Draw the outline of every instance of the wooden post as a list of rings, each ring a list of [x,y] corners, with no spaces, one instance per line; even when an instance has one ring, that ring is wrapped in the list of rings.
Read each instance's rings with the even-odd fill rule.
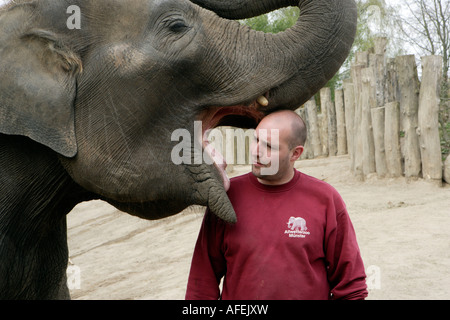
[[[252,164],[251,148],[252,142],[254,138],[254,133],[255,129],[250,128],[245,130],[246,148],[245,158],[246,160],[246,164]]]
[[[336,114],[337,136],[337,155],[342,155],[347,154],[347,141],[346,124],[345,120],[344,99],[344,93],[343,89],[335,90],[335,104]]]
[[[361,124],[362,147],[363,153],[363,172],[365,176],[376,171],[375,162],[375,151],[373,137],[373,130],[371,116],[371,109],[376,107],[376,84],[374,72],[372,67],[368,67],[361,70],[362,83],[361,102],[362,113]]]
[[[372,120],[373,128],[374,141],[375,153],[375,159],[376,169],[377,175],[381,178],[387,176],[387,171],[386,158],[384,137],[385,137],[385,107],[379,107],[377,108],[372,108],[371,111]]]
[[[374,50],[375,54],[384,56],[385,55],[387,43],[388,41],[386,37],[376,37],[374,41]]]
[[[296,112],[303,120],[306,126],[307,133],[307,137],[306,141],[304,145],[304,150],[300,158],[301,159],[312,159],[314,158],[314,154],[312,148],[311,141],[308,136],[311,130],[309,120],[305,107],[301,107],[296,110]]]
[[[335,103],[332,101],[331,96],[331,89],[330,91],[327,109],[328,115],[328,132],[329,152],[329,156],[336,156],[337,154],[337,125],[336,114]]]
[[[222,126],[212,130],[212,134],[216,129],[220,131],[219,132],[217,136],[214,136],[214,142],[212,140],[211,143],[215,143],[214,144],[214,148],[220,151],[225,160],[227,164],[226,171],[228,173],[232,173],[236,164],[234,161],[234,151],[230,149],[228,151],[232,153],[231,154],[227,154],[227,150],[228,148],[227,144],[229,143],[227,140],[227,135],[226,133],[227,129],[232,129],[232,127],[226,127]]]
[[[444,163],[444,181],[449,184],[450,184],[450,155],[448,155]]]
[[[442,72],[442,56],[427,56],[422,58],[422,81],[420,90],[419,101],[418,121],[419,127],[418,129],[422,163],[423,178],[427,180],[434,181],[440,186],[442,183],[442,165],[440,140],[438,126],[439,126],[438,117],[440,99],[440,95]]]
[[[322,155],[324,156],[328,156],[329,154],[328,141],[328,121],[327,108],[327,104],[322,101],[322,97],[319,93],[320,99],[320,113],[318,116],[320,132],[320,136],[322,147]]]
[[[328,133],[327,138],[328,136],[328,156],[335,156],[337,153],[337,137],[336,130],[337,132],[336,125],[336,113],[334,104],[331,98],[331,90],[329,87],[325,87],[320,90],[320,94],[321,106],[324,106],[326,110],[327,125]],[[321,112],[324,113],[324,111]]]
[[[307,101],[305,105],[306,111],[308,117],[309,127],[308,137],[310,141],[314,156],[314,157],[318,157],[322,155],[322,147],[320,139],[319,126],[317,114],[317,105],[313,96],[309,101]]]
[[[404,171],[406,179],[417,179],[421,171],[421,159],[420,154],[419,139],[417,134],[418,120],[419,92],[419,83],[415,58],[414,55],[397,56],[395,60],[396,65],[398,84],[398,100],[400,104],[400,111],[401,117],[400,130],[402,133],[400,140],[401,149],[404,160]]]
[[[374,69],[375,76],[376,82],[376,91],[377,107],[382,107],[385,105],[386,95],[386,59],[385,55],[387,43],[387,37],[377,37],[374,42],[374,55],[370,56],[371,64]]]
[[[345,120],[346,124],[347,144],[348,152],[350,156],[351,165],[349,166],[353,172],[354,164],[354,128],[355,108],[354,87],[352,81],[345,80],[343,84],[344,96]]]
[[[243,129],[239,128],[234,128],[233,135],[234,133],[233,139],[235,143],[234,149],[235,151],[235,158],[236,164],[247,164],[247,160],[245,150],[246,152],[246,144],[245,133]]]
[[[319,129],[319,133],[321,148],[321,155],[327,157],[328,155],[328,137],[327,139],[328,133],[326,121],[326,116],[325,116],[322,111],[321,113],[317,114]]]
[[[361,128],[362,112],[360,99],[361,93],[361,70],[366,66],[361,64],[356,64],[351,67],[351,72],[353,81],[354,89],[355,105],[354,130],[353,129],[354,136],[353,147],[354,155],[354,160],[352,170],[356,178],[360,180],[364,180],[363,167],[363,156],[362,143]]]
[[[398,102],[391,102],[385,105],[385,141],[386,161],[388,176],[393,177],[399,177],[402,175],[401,156],[399,141],[400,121],[399,105]]]
[[[385,103],[391,102],[398,101],[398,87],[397,72],[396,68],[395,59],[388,59],[386,65],[386,76],[385,91],[385,95],[384,99]]]
[[[228,127],[222,127],[222,133],[224,133],[223,137],[224,137],[225,141],[223,141],[224,147],[223,146],[224,153],[222,154],[224,157],[228,165],[231,164],[237,164],[236,161],[236,148],[235,150],[236,145],[234,139],[234,128],[232,127],[226,126]]]
[[[357,64],[361,64],[365,66],[368,66],[369,64],[369,52],[367,51],[363,51],[361,52],[356,52],[355,55],[355,63]]]

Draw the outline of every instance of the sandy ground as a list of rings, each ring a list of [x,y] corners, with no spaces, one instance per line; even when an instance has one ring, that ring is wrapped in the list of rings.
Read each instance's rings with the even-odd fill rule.
[[[380,179],[372,177],[363,182],[357,181],[349,172],[349,160],[347,156],[299,161],[297,167],[303,172],[329,182],[340,192],[346,203],[355,228],[366,269],[369,289],[369,299],[450,299],[450,185],[439,187],[422,180],[407,183],[404,178],[392,179]],[[77,206],[68,216],[68,238],[70,254],[69,283],[73,299],[183,299],[193,250],[203,215],[203,208],[191,208],[178,215],[157,221],[146,221],[127,215],[101,201],[91,201]],[[250,167],[235,167],[232,175],[244,174]]]

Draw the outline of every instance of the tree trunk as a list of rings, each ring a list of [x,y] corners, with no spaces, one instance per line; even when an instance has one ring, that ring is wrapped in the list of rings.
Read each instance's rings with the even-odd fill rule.
[[[343,155],[347,154],[347,141],[346,124],[345,120],[344,99],[344,93],[343,89],[335,90],[335,102],[336,114],[337,136],[337,155]]]
[[[423,175],[424,179],[434,181],[439,185],[442,183],[442,166],[440,140],[438,125],[439,127],[438,117],[440,98],[441,81],[442,73],[442,56],[428,56],[422,58],[422,82],[420,90],[418,119],[419,129],[418,127],[421,154]]]
[[[391,102],[385,105],[385,141],[386,161],[388,176],[393,177],[399,177],[402,175],[401,156],[399,141],[400,119],[399,106],[398,102]]]
[[[320,138],[319,127],[317,112],[317,106],[314,97],[313,97],[305,104],[306,112],[308,116],[309,127],[308,138],[310,140],[312,149],[313,151],[314,157],[320,157],[322,154],[322,147]]]
[[[398,100],[400,104],[401,124],[400,130],[402,133],[400,143],[404,160],[404,170],[406,179],[418,179],[421,169],[421,163],[419,141],[417,133],[418,121],[419,87],[419,83],[415,58],[412,54],[405,56],[400,56],[396,58],[396,67],[398,79],[398,92],[399,90]]]
[[[374,143],[375,151],[375,159],[376,169],[377,175],[381,178],[387,175],[386,155],[385,148],[385,144],[384,140],[385,136],[385,107],[379,107],[371,109],[371,113],[373,126]]]

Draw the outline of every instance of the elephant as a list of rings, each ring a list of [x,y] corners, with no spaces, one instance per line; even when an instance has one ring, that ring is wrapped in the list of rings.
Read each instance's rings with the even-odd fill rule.
[[[303,218],[299,217],[295,218],[296,217],[290,217],[288,224],[288,228],[289,228],[293,231],[307,231],[306,222]]]
[[[236,216],[226,193],[228,183],[223,163],[188,161],[175,165],[170,153],[179,141],[173,141],[171,133],[180,128],[194,134],[194,122],[201,122],[201,131],[192,140],[192,155],[205,147],[204,133],[218,126],[226,125],[243,128],[254,128],[265,115],[280,109],[295,109],[305,102],[333,77],[347,57],[355,36],[357,13],[354,0],[57,0],[14,0],[0,9],[0,299],[70,299],[66,278],[68,254],[66,217],[78,203],[97,199],[105,201],[124,212],[145,219],[160,219],[180,212],[191,205],[208,206],[213,213],[228,223],[236,223]],[[256,16],[285,6],[299,6],[300,18],[291,29],[275,34],[254,31],[235,20]],[[69,27],[69,6],[78,8],[79,27]]]

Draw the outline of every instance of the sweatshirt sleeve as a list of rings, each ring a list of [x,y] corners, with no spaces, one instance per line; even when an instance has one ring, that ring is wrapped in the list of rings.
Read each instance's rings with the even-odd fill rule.
[[[366,281],[366,276],[362,259],[353,226],[344,204],[342,208],[335,214],[335,218],[327,222],[327,232],[325,244],[327,264],[328,279],[331,293],[330,298],[333,299],[359,300],[365,299],[368,295]]]
[[[216,300],[220,298],[219,284],[221,279],[225,274],[226,270],[226,261],[222,252],[222,247],[225,224],[217,219],[208,209],[204,217],[203,221],[195,247],[193,255],[186,293],[185,300]]]

